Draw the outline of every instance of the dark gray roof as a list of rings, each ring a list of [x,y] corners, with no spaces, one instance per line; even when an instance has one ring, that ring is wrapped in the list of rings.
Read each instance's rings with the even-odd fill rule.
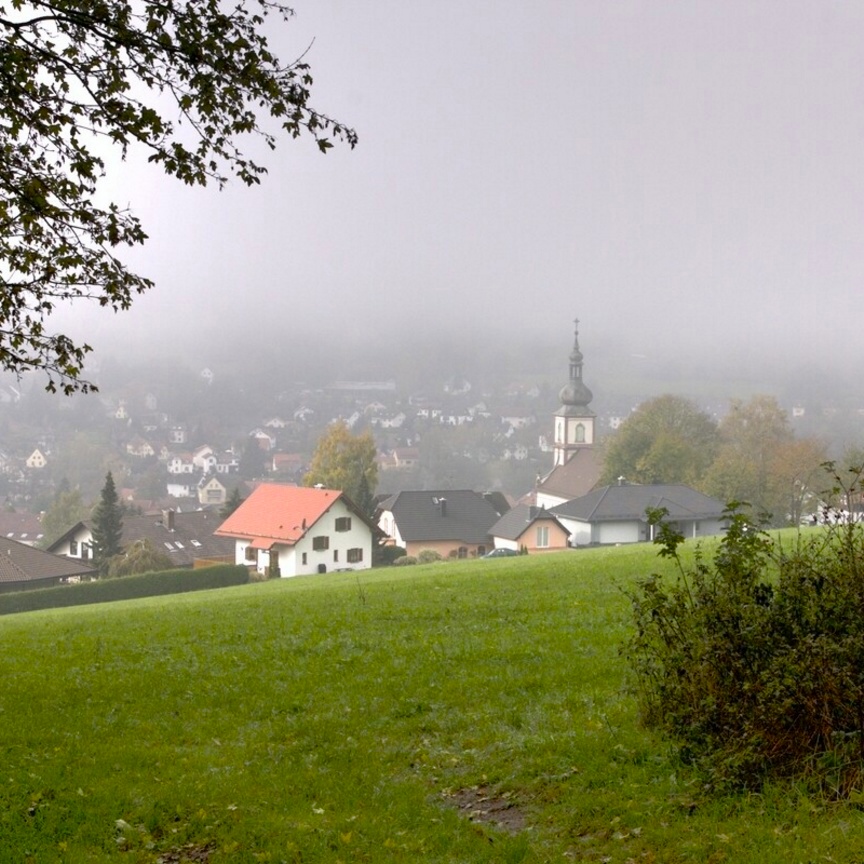
[[[31,545],[43,537],[43,530],[39,517],[34,514],[26,513],[0,511],[0,538],[13,539]]]
[[[154,515],[123,515],[122,547],[126,548],[136,541],[147,537],[158,551],[167,553],[177,567],[191,566],[196,559],[228,557],[233,561],[235,545],[234,539],[214,536],[214,532],[224,520],[214,509],[169,514],[169,511]]]
[[[403,491],[382,502],[381,509],[392,512],[400,534],[406,542],[416,542],[442,540],[462,541],[469,543],[484,543],[488,538],[490,528],[499,520],[499,514],[482,494],[469,490],[435,490],[431,491]]]
[[[155,514],[144,515],[124,513],[123,518],[123,529],[121,545],[125,549],[138,540],[149,539],[157,550],[166,553],[177,567],[190,567],[196,559],[218,558],[230,558],[233,562],[235,543],[234,539],[214,536],[214,532],[224,520],[216,510],[200,510],[185,512],[175,512],[168,510]],[[56,550],[66,548],[69,541],[82,526],[92,530],[92,521],[78,523],[50,545],[49,549]]]
[[[670,519],[704,519],[721,517],[726,506],[721,502],[682,484],[660,484],[640,485],[622,484],[601,487],[583,496],[549,509],[554,515],[586,522],[634,520],[644,520],[647,508],[667,508]]]
[[[95,573],[93,566],[63,556],[55,555],[7,538],[1,538],[0,543],[0,583],[6,584],[21,583],[23,587],[28,587],[34,583],[43,582],[50,584],[72,576],[78,577]]]
[[[492,527],[489,532],[491,536],[514,541],[518,540],[530,526],[539,521],[552,521],[560,525],[565,533],[569,533],[550,510],[524,504],[520,504],[515,506],[501,517]]]

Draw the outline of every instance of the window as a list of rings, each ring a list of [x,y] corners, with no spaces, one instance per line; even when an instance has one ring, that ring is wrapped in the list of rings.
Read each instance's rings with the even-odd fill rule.
[[[339,551],[338,549],[334,549],[333,556],[333,561],[334,563],[338,563],[339,559]]]
[[[253,546],[250,545],[245,548],[245,560],[251,562],[257,561],[257,555],[256,551]]]
[[[363,548],[352,548],[347,551],[347,563],[358,563],[363,561]]]
[[[335,521],[335,531],[340,532],[345,532],[351,530],[352,524],[351,517],[337,517]]]
[[[69,546],[69,552],[70,556],[78,556],[78,542],[75,540],[71,540]]]
[[[536,548],[545,548],[549,546],[549,526],[538,526],[536,529]]]
[[[312,546],[313,550],[320,551],[329,549],[329,536],[325,535],[314,536],[313,539]]]
[[[303,551],[302,556],[302,565],[306,565],[307,563],[307,553]]]
[[[467,547],[461,545],[458,549],[458,558],[463,559],[467,558],[468,554]]]

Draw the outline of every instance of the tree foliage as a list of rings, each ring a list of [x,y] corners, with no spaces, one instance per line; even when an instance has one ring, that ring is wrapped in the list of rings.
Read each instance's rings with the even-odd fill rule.
[[[136,541],[124,552],[113,556],[107,563],[106,575],[111,578],[169,570],[173,569],[175,565],[168,554],[155,548],[149,538],[143,538]]]
[[[121,546],[123,527],[122,509],[111,472],[109,470],[102,489],[99,502],[93,512],[92,538],[93,542],[94,562],[103,572],[107,572],[110,560],[121,552]]]
[[[319,438],[304,484],[310,486],[320,484],[326,487],[343,491],[364,514],[371,515],[374,507],[374,496],[378,481],[377,450],[373,435],[368,431],[358,435],[352,434],[345,421],[337,421]]]
[[[245,441],[239,462],[238,470],[241,477],[246,480],[254,480],[259,479],[264,476],[267,470],[267,456],[255,437],[250,436]]]
[[[222,519],[226,519],[237,510],[244,500],[241,494],[239,487],[235,486],[233,490],[229,494],[219,511],[219,514]]]
[[[602,483],[614,483],[621,475],[630,482],[643,484],[658,483],[683,483],[698,487],[713,459],[717,448],[717,423],[690,400],[672,395],[664,395],[641,404],[621,426],[606,447]]]
[[[731,511],[729,529],[711,560],[698,551],[692,565],[678,554],[682,536],[662,523],[662,512],[651,515],[660,525],[661,554],[677,563],[677,580],[657,573],[641,581],[632,594],[635,629],[625,651],[634,672],[641,713],[647,724],[664,731],[677,743],[681,757],[699,766],[713,785],[756,788],[776,777],[794,777],[809,780],[833,797],[864,791],[864,527],[851,521],[820,527],[786,545],[766,534],[740,511]],[[858,492],[837,480],[833,495],[841,501]],[[854,469],[855,488],[860,481],[861,469]]]
[[[51,504],[42,519],[43,537],[42,548],[46,548],[73,526],[90,515],[90,508],[84,503],[79,488],[70,489],[68,483],[63,482],[60,486]]]
[[[188,185],[224,184],[231,175],[248,184],[258,183],[265,169],[240,148],[256,137],[272,149],[280,132],[295,138],[308,133],[324,153],[336,138],[354,146],[356,133],[314,109],[310,103],[311,74],[303,58],[286,63],[273,53],[263,30],[268,17],[286,22],[292,10],[273,0],[99,0],[0,0],[0,367],[17,372],[40,368],[48,374],[48,389],[68,393],[93,389],[80,375],[89,346],[48,330],[47,319],[57,305],[84,297],[116,311],[128,309],[135,296],[152,287],[150,279],[129,271],[117,255],[118,248],[140,245],[147,239],[142,224],[130,211],[113,203],[99,204],[99,190],[106,171],[105,154],[112,148],[125,158],[131,145],[143,150],[149,161]]]
[[[774,397],[759,394],[748,401],[733,400],[729,411],[720,423],[720,446],[714,463],[705,478],[705,492],[725,501],[735,500],[749,503],[757,513],[764,514],[779,525],[786,521],[788,497],[776,475],[779,448],[792,442],[794,437],[787,414]]]

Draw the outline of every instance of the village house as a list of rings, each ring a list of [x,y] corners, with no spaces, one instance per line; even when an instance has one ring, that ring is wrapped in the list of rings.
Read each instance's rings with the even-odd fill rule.
[[[215,473],[210,473],[205,475],[197,482],[196,491],[197,498],[200,504],[210,506],[218,506],[224,504],[228,496],[228,491],[226,486]]]
[[[568,529],[571,545],[576,546],[649,542],[656,536],[646,514],[647,509],[666,509],[666,520],[671,523],[687,538],[696,538],[720,534],[725,530],[724,503],[682,484],[653,484],[639,485],[622,483],[600,487],[585,495],[555,507],[550,512]]]
[[[481,556],[491,548],[490,529],[498,521],[500,514],[485,496],[472,490],[452,490],[432,491],[402,491],[383,501],[379,509],[379,528],[389,537],[392,544],[406,549],[407,554],[416,555],[427,549],[436,551],[444,557],[464,558]]]
[[[262,575],[286,577],[327,572],[331,570],[359,570],[371,567],[373,542],[373,525],[341,491],[314,487],[301,487],[263,482],[255,488],[241,505],[216,531],[217,536],[233,539],[235,543],[235,563],[244,564]]]
[[[193,567],[218,562],[229,563],[234,561],[234,549],[232,541],[217,537],[214,533],[223,520],[217,511],[199,510],[181,513],[169,508],[154,514],[141,515],[128,513],[124,515],[121,548],[126,550],[133,544],[147,538],[157,550],[167,553],[175,567]],[[48,551],[54,554],[82,561],[91,560],[93,556],[92,521],[88,520],[75,524],[49,546]]]
[[[495,548],[504,548],[519,551],[523,549],[529,553],[559,551],[568,548],[569,530],[556,516],[545,509],[527,504],[519,504],[508,511],[493,525],[489,532]]]
[[[26,467],[30,469],[41,470],[47,466],[47,459],[40,449],[36,448],[27,458],[25,462]]]
[[[93,567],[83,562],[75,561],[37,549],[31,546],[8,538],[0,539],[0,592],[10,592],[66,584],[88,579],[95,575]]]

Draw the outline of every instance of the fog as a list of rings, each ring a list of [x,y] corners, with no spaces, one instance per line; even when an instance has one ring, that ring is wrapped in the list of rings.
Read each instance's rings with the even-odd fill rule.
[[[683,380],[691,392],[703,381],[742,381],[753,387],[819,387],[823,377],[857,375],[864,267],[864,84],[859,59],[864,38],[864,4],[781,0],[667,3],[480,0],[409,3],[393,0],[296,0],[294,21],[274,35],[284,59],[307,53],[314,78],[315,107],[358,129],[360,144],[321,155],[312,142],[284,140],[266,160],[270,172],[258,188],[192,189],[163,177],[134,152],[108,175],[114,201],[132,206],[151,237],[145,247],[125,257],[158,285],[120,316],[84,307],[59,315],[57,324],[88,339],[102,363],[125,352],[190,358],[205,365],[244,357],[253,374],[290,376],[318,365],[339,375],[399,373],[405,357],[431,368],[527,363],[565,375],[574,317],[579,316],[587,379],[596,393],[608,379]]]

